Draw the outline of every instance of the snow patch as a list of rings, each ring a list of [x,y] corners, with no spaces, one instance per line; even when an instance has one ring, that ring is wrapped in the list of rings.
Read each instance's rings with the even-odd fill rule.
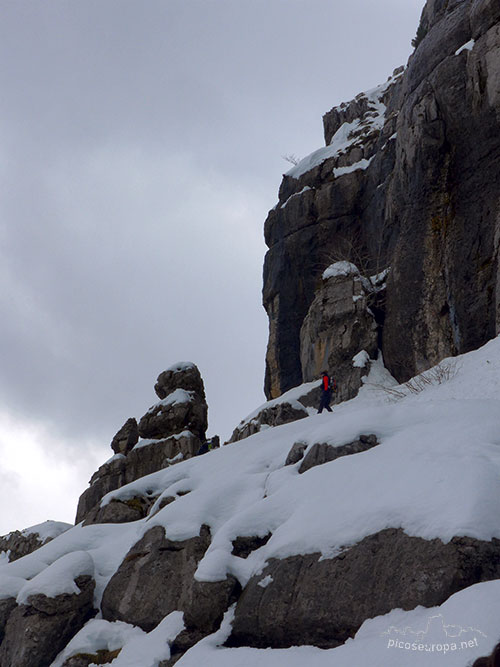
[[[18,604],[23,604],[27,602],[30,595],[41,594],[51,598],[65,593],[70,594],[79,594],[80,590],[76,584],[74,579],[82,575],[94,576],[94,562],[90,555],[84,551],[75,551],[64,556],[48,567],[30,581],[25,584],[19,592],[16,600]]]
[[[171,393],[165,398],[153,405],[147,412],[148,414],[154,411],[160,406],[167,408],[171,407],[175,405],[185,403],[192,402],[194,397],[194,392],[178,388]]]
[[[353,367],[358,368],[364,368],[369,363],[370,359],[369,355],[365,350],[361,350],[358,354],[354,356],[352,360],[353,364],[352,363]]]
[[[333,277],[356,275],[359,275],[359,270],[354,264],[347,261],[340,261],[332,264],[323,272],[322,277],[323,281]]]
[[[475,40],[473,39],[472,39],[466,43],[459,48],[455,53],[455,56],[457,56],[461,53],[466,50],[471,52],[475,44]]]
[[[375,156],[370,157],[372,158],[367,159],[363,159],[351,165],[343,167],[335,168],[333,169],[333,173],[336,178],[346,174],[352,173],[358,170],[365,170],[368,168]]]
[[[293,198],[300,197],[303,193],[307,191],[312,190],[312,188],[308,186],[305,186],[301,191],[290,196],[279,208],[284,209]]]

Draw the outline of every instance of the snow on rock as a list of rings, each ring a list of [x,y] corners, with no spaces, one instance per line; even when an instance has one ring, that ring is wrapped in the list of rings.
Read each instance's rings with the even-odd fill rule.
[[[127,641],[119,655],[113,662],[113,667],[157,667],[159,660],[168,660],[170,657],[170,649],[169,645],[184,628],[183,616],[182,612],[174,611],[163,619],[155,629],[148,633],[138,634]]]
[[[176,664],[180,667],[197,667],[202,664],[220,667],[245,667],[256,665],[260,667],[332,667],[365,667],[368,663],[372,667],[461,667],[472,663],[477,657],[489,654],[498,640],[498,619],[500,615],[500,580],[476,584],[455,594],[439,607],[431,608],[418,607],[410,611],[396,609],[386,615],[367,620],[353,638],[340,647],[326,650],[310,646],[294,647],[286,649],[226,648],[222,646],[230,634],[233,612],[228,612],[218,632],[204,639],[188,651]]]
[[[311,187],[307,186],[305,186],[301,191],[292,195],[282,204],[280,208],[284,209],[292,199],[300,196],[305,192],[306,192],[312,189]]]
[[[146,634],[142,629],[120,621],[109,622],[102,619],[92,619],[86,623],[84,627],[78,632],[53,662],[51,667],[61,667],[68,658],[77,654],[84,653],[93,655],[99,650],[114,651],[121,648],[129,642],[135,639],[144,637]]]
[[[196,368],[196,365],[192,362],[178,362],[167,369],[165,370],[175,373],[179,372],[183,372]]]
[[[155,514],[130,524],[107,524],[72,527],[36,551],[13,563],[0,562],[0,598],[16,596],[20,602],[36,591],[49,595],[74,591],[74,576],[93,572],[96,580],[95,603],[98,607],[103,589],[130,549],[154,525],[165,527],[169,540],[182,540],[197,536],[203,523],[211,529],[212,541],[194,576],[200,581],[218,581],[233,573],[243,585],[253,576],[260,573],[269,559],[314,553],[333,558],[342,548],[388,528],[400,528],[408,535],[428,539],[439,538],[445,543],[455,536],[469,536],[483,541],[500,536],[500,341],[498,337],[476,351],[445,362],[452,370],[446,377],[423,386],[416,394],[391,393],[394,384],[378,359],[356,398],[336,406],[333,414],[317,415],[270,429],[212,452],[210,456],[195,457],[137,480],[105,496],[102,503],[144,494],[159,495]],[[220,631],[198,643],[179,660],[179,667],[204,664],[231,665],[325,665],[335,663],[339,667],[365,664],[362,656],[370,655],[370,664],[382,667],[429,667],[429,654],[386,647],[379,637],[392,626],[423,628],[431,610],[419,608],[409,612],[394,609],[389,615],[365,622],[354,639],[332,652],[306,647],[284,650],[224,649],[219,647],[230,630],[231,614],[227,614]],[[450,652],[437,663],[457,667],[475,656],[487,653],[497,638],[500,609],[500,582],[488,582],[457,593],[439,608],[448,623],[479,628],[489,637],[475,653]],[[380,444],[367,451],[326,463],[298,475],[298,464],[283,466],[293,443],[343,445],[367,433],[375,434]],[[271,533],[271,539],[244,559],[232,555],[232,541],[239,536],[265,536]],[[170,631],[170,621],[157,628],[165,651]],[[157,642],[155,633],[135,638],[144,642],[142,651]],[[169,496],[175,499],[160,510],[161,499]],[[297,399],[303,394],[303,387],[295,389]]]
[[[354,275],[359,275],[359,270],[354,264],[347,261],[339,261],[332,264],[323,272],[322,276],[323,280],[326,280],[333,277],[345,276]]]
[[[352,360],[353,364],[353,367],[360,368],[364,368],[370,360],[370,356],[365,350],[361,350],[358,354],[354,356]]]
[[[369,167],[374,157],[373,155],[370,159],[363,159],[351,165],[335,168],[333,169],[333,173],[335,177],[339,177],[343,175],[352,173],[358,170],[365,170]]]
[[[25,536],[33,534],[37,535],[42,542],[55,538],[59,535],[73,527],[72,524],[61,522],[48,520],[42,523],[32,526],[22,530],[21,534]]]
[[[150,413],[157,409],[160,405],[164,408],[168,408],[179,404],[192,402],[194,399],[194,393],[180,388],[176,389],[170,394],[165,398],[161,400],[152,406],[147,412]]]
[[[94,563],[92,558],[86,551],[75,551],[62,557],[45,569],[24,585],[17,595],[17,603],[22,604],[26,603],[30,595],[40,594],[50,597],[55,597],[63,593],[72,594],[79,594],[80,590],[74,581],[77,577],[84,575],[94,576]]]
[[[455,56],[457,56],[464,51],[471,51],[474,47],[475,43],[475,39],[472,39],[466,43],[459,48],[455,53]]]
[[[332,138],[329,145],[319,149],[302,159],[299,163],[286,173],[287,176],[297,179],[309,171],[331,158],[339,157],[355,146],[361,145],[370,134],[380,131],[384,127],[386,107],[383,101],[384,95],[400,74],[390,78],[387,82],[365,93],[361,93],[359,97],[365,97],[368,102],[368,110],[362,117],[350,122],[344,122]],[[368,165],[355,168],[367,168]]]

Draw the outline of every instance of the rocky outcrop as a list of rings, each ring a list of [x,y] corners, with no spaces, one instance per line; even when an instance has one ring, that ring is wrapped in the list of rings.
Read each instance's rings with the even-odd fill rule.
[[[20,531],[13,531],[6,535],[0,538],[0,553],[6,553],[10,562],[14,561],[36,550],[70,528],[71,524],[53,521],[48,521]]]
[[[298,470],[299,475],[314,467],[329,462],[333,461],[341,457],[363,452],[379,444],[375,434],[369,435],[360,435],[358,440],[339,446],[334,446],[323,443],[316,443],[309,448]],[[293,447],[289,455],[292,455]]]
[[[232,633],[226,645],[283,648],[299,645],[313,645],[323,648],[338,646],[354,635],[366,619],[385,614],[395,608],[412,609],[420,605],[431,607],[439,605],[455,592],[480,581],[492,580],[500,576],[500,541],[483,542],[468,538],[455,538],[446,545],[438,539],[428,541],[406,535],[402,530],[388,529],[364,539],[335,558],[320,560],[320,554],[312,554],[271,561],[264,570],[249,581],[238,600]]]
[[[90,480],[90,487],[80,496],[75,523],[85,520],[86,524],[101,522],[123,522],[143,518],[146,506],[151,505],[150,499],[142,498],[142,507],[115,504],[101,508],[100,502],[104,495],[144,476],[196,455],[205,439],[208,409],[206,403],[203,381],[197,367],[191,363],[184,362],[176,365],[160,374],[155,385],[155,391],[161,400],[150,408],[138,423],[134,418],[130,418],[113,438],[111,446],[116,455],[100,467]],[[144,439],[138,441],[139,436]]]
[[[119,620],[138,626],[149,632],[169,613],[176,610],[183,611],[186,628],[199,638],[216,630],[224,614],[239,589],[235,579],[230,577],[224,581],[213,583],[196,581],[193,576],[199,563],[210,543],[210,530],[203,526],[198,537],[182,541],[173,541],[166,538],[163,527],[154,527],[146,533],[142,539],[134,545],[104,591],[102,602],[103,618],[110,621]]]
[[[76,578],[75,582],[80,590],[79,594],[63,594],[52,598],[39,594],[29,596],[27,603],[15,607],[10,614],[5,629],[5,635],[0,647],[0,664],[4,667],[48,667],[68,642],[96,612],[93,608],[93,596],[95,581],[89,576],[85,575]]]
[[[265,389],[271,399],[306,380],[308,371],[319,364],[326,342],[322,327],[305,324],[309,311],[323,289],[321,275],[335,258],[356,263],[366,277],[390,267],[385,294],[372,309],[380,329],[379,341],[387,368],[401,382],[439,362],[442,358],[475,349],[497,334],[500,326],[498,251],[500,240],[500,92],[500,11],[495,0],[429,0],[424,8],[419,33],[421,40],[405,71],[386,84],[330,111],[324,118],[326,147],[307,157],[283,177],[278,205],[270,212],[265,224],[265,237],[269,250],[265,260],[263,298],[270,322]]]
[[[235,442],[241,440],[261,431],[265,427],[272,427],[281,425],[302,419],[308,416],[307,410],[297,402],[291,403],[285,401],[271,406],[265,407],[252,419],[243,421],[234,431],[229,442]]]
[[[377,323],[369,306],[370,291],[355,265],[345,262],[334,263],[324,274],[322,286],[317,292],[302,325],[300,333],[300,352],[302,377],[305,382],[309,382],[319,377],[324,368],[334,375],[337,383],[336,403],[355,397],[361,386],[361,379],[369,370],[368,364],[357,365],[352,361],[362,350],[371,358],[376,358],[378,347]]]

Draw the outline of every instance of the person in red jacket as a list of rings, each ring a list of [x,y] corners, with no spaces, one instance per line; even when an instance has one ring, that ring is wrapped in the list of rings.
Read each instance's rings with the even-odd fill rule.
[[[328,371],[324,370],[322,374],[322,381],[321,386],[322,390],[320,403],[318,413],[319,414],[326,408],[327,412],[332,412],[332,409],[330,407],[330,403],[332,395],[332,391],[336,390],[336,383],[334,378],[329,376]]]

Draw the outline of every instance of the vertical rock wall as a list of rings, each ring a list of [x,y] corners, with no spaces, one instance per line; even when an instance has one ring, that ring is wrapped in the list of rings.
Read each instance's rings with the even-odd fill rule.
[[[324,118],[326,147],[310,155],[284,176],[277,206],[270,212],[265,224],[265,238],[269,249],[265,260],[263,298],[270,324],[265,383],[266,396],[273,398],[304,380],[300,357],[310,353],[301,349],[300,331],[321,285],[321,274],[334,260],[354,261],[366,276],[391,266],[380,322],[384,324],[380,341],[389,370],[401,381],[450,355],[466,352],[483,344],[498,332],[499,308],[497,295],[500,194],[500,5],[497,0],[429,0],[422,12],[421,32],[424,36],[403,73],[397,72],[386,84],[328,112]]]

